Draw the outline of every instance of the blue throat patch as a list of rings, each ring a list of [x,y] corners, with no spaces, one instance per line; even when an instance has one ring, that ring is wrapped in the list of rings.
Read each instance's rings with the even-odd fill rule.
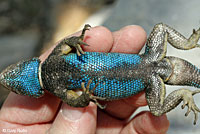
[[[41,88],[39,80],[39,76],[38,76],[40,61],[38,58],[33,58],[33,59],[25,61],[19,62],[18,64],[9,66],[1,75],[1,84],[2,84],[9,89],[17,93],[18,94],[26,95],[34,97],[40,97],[44,92]]]

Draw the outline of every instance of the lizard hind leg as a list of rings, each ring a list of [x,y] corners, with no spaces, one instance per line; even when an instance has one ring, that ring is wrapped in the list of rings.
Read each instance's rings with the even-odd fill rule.
[[[200,47],[200,44],[197,44],[198,41],[200,37],[200,28],[197,30],[193,29],[193,33],[192,34],[189,38],[188,41],[190,44],[189,43],[188,47],[185,48],[187,49],[192,49],[190,48]]]
[[[200,90],[191,91],[187,89],[179,89],[172,92],[166,97],[165,96],[165,88],[163,80],[158,76],[153,76],[155,77],[151,78],[151,83],[153,84],[150,84],[149,88],[145,91],[148,104],[149,107],[152,114],[156,116],[160,116],[172,110],[173,109],[183,101],[183,104],[182,108],[185,108],[183,107],[188,106],[188,110],[185,115],[187,116],[190,112],[191,111],[193,111],[195,116],[194,122],[194,126],[196,123],[198,118],[198,114],[200,111],[200,110],[196,105],[193,98],[193,95],[200,93]]]
[[[180,33],[178,31],[167,25],[162,23],[158,23],[160,24],[156,24],[153,29],[148,38],[145,50],[145,53],[142,55],[146,56],[147,62],[150,61],[157,61],[162,59],[165,57],[167,49],[166,47],[168,42],[174,47],[178,49],[184,50],[188,50],[193,48],[200,47],[200,45],[198,44],[197,44],[200,37],[200,28],[197,30],[193,30],[193,31],[192,35],[188,38],[185,37]]]
[[[187,113],[186,111],[185,116],[188,116],[192,109],[193,113],[194,111],[195,118],[193,123],[195,126],[198,119],[198,114],[200,111],[200,110],[197,106],[194,101],[193,95],[198,94],[196,93],[200,93],[200,90],[190,91],[192,90],[184,89],[180,89],[175,91],[174,92],[174,93],[179,94],[181,95],[179,96],[183,96],[182,97],[183,102],[182,109],[184,109],[186,105],[188,108]]]

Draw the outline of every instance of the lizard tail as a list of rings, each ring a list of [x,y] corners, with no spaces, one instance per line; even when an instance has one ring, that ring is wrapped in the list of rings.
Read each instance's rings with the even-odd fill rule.
[[[192,86],[198,88],[200,88],[200,69],[199,69],[194,65],[193,65],[187,61],[176,57],[167,57],[167,60],[168,58],[172,66],[173,70],[173,71],[170,77],[166,83],[172,85],[183,85]]]

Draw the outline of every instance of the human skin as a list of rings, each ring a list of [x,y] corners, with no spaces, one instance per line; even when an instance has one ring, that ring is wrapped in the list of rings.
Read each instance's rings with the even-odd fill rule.
[[[74,108],[62,103],[60,99],[46,92],[44,96],[38,99],[25,96],[21,96],[14,93],[10,93],[2,107],[0,113],[0,132],[7,131],[23,130],[29,133],[37,133],[64,134],[62,133],[71,134],[94,134],[138,134],[164,134],[167,132],[169,125],[166,115],[163,115],[158,117],[154,116],[148,111],[141,112],[128,122],[127,120],[139,107],[147,105],[144,92],[139,93],[139,94],[129,98],[115,101],[105,102],[100,102],[108,105],[105,110],[97,109],[97,106],[91,102],[90,105],[84,108]],[[109,52],[132,53],[138,53],[146,42],[146,33],[141,27],[134,25],[123,27],[123,28],[117,31],[113,32],[102,26],[94,27],[87,31],[84,40],[90,46],[83,46],[83,51]],[[53,48],[51,48],[39,57],[43,62],[51,52]],[[80,31],[72,35],[70,36],[80,35]]]

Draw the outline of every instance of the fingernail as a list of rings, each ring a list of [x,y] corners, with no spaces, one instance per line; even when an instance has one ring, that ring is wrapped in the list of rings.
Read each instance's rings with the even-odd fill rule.
[[[82,115],[85,110],[85,108],[78,108],[70,107],[69,105],[65,104],[63,104],[61,109],[62,115],[63,115],[65,119],[73,121],[79,120],[80,119]]]

